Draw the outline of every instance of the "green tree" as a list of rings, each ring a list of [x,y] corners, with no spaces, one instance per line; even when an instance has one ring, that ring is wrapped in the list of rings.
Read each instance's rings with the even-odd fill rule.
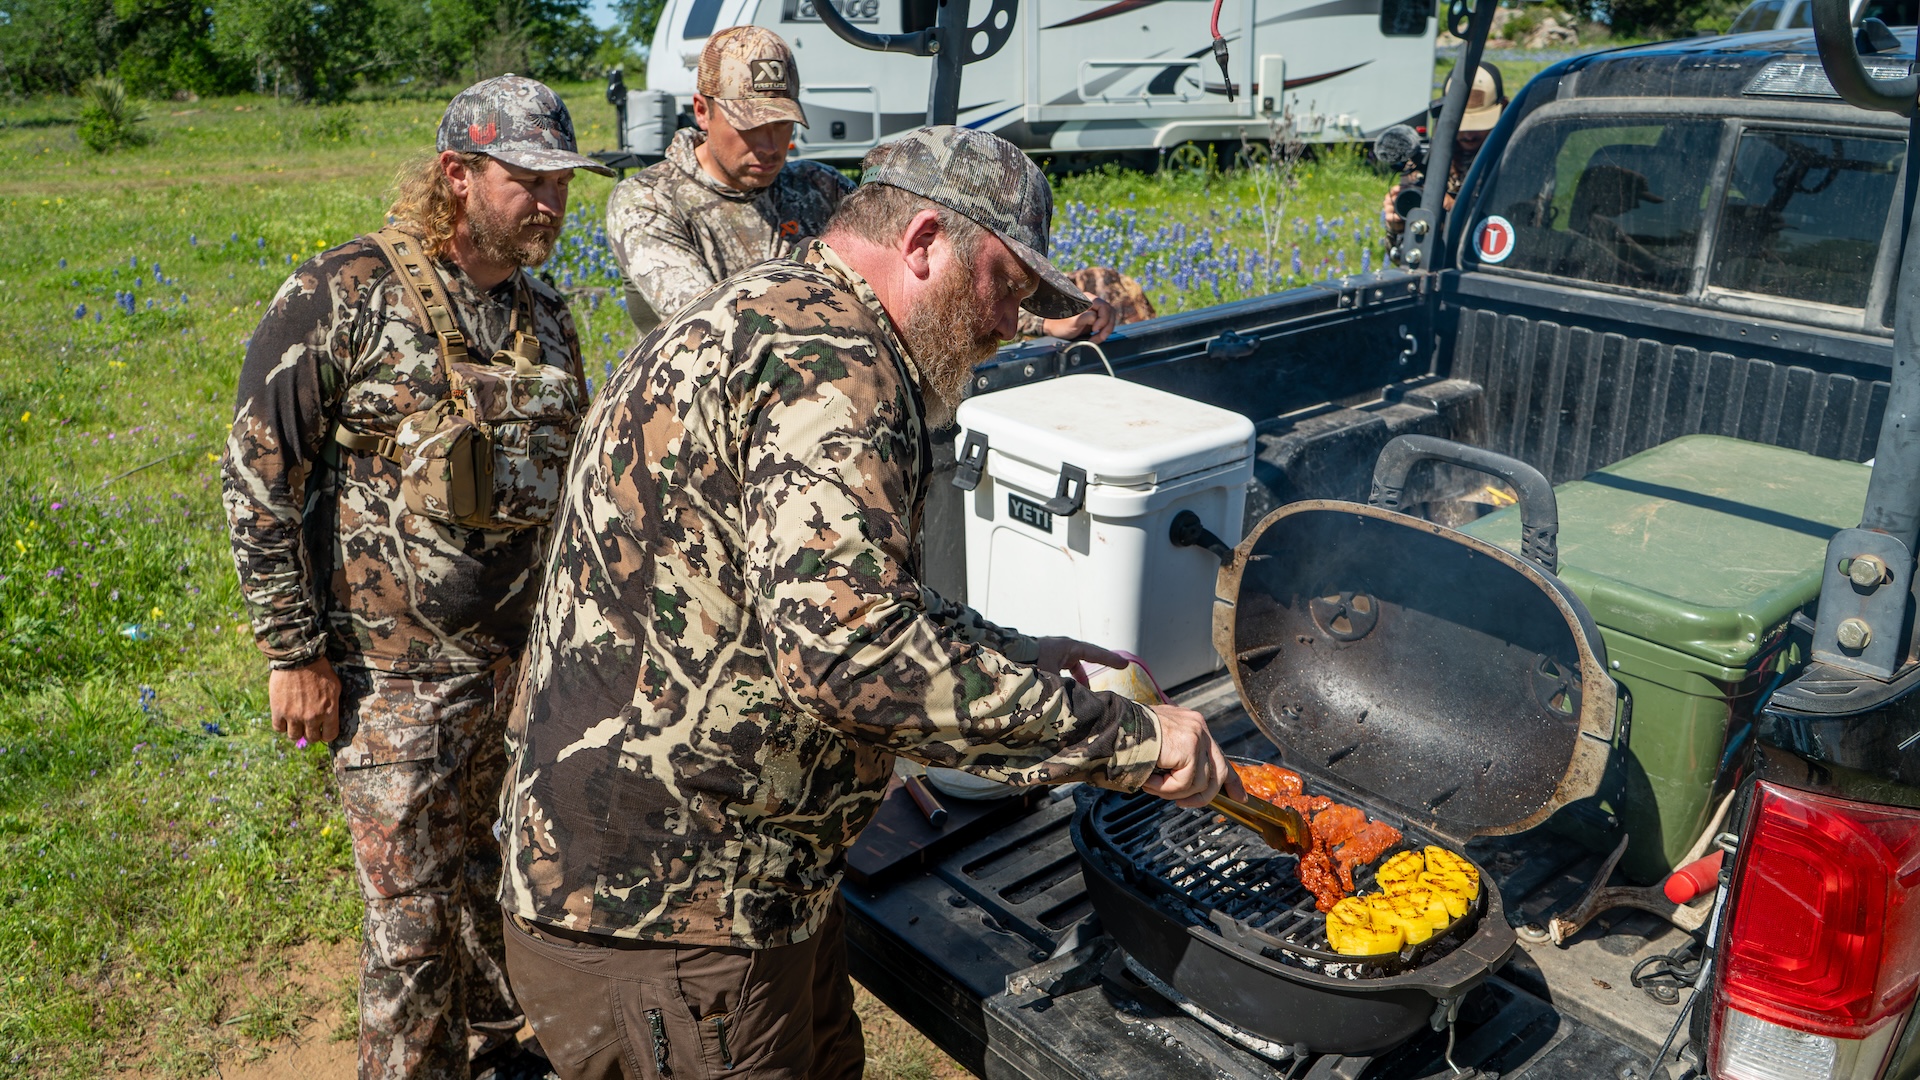
[[[0,91],[8,94],[73,93],[89,78],[108,72],[113,62],[113,0],[0,0]]]
[[[221,57],[250,69],[257,88],[298,99],[334,99],[351,87],[358,75],[379,69],[382,53],[368,47],[369,34],[380,24],[380,13],[372,0],[212,0],[213,47]]]
[[[643,56],[647,54],[666,6],[666,0],[615,0],[612,6],[628,36],[637,44]],[[630,85],[639,85],[630,80]]]

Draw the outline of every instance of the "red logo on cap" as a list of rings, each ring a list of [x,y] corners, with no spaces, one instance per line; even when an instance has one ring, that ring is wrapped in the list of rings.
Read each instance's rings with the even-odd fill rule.
[[[483,127],[477,124],[470,124],[468,129],[471,140],[477,145],[484,146],[494,141],[497,136],[497,129],[495,123],[490,121]]]

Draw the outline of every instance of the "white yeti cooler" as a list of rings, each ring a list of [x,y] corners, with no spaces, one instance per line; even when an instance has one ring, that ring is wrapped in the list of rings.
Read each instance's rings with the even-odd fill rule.
[[[961,434],[956,484],[968,489],[966,527],[968,601],[992,621],[1036,636],[1065,635],[1142,657],[1162,687],[1171,687],[1220,668],[1211,643],[1211,610],[1220,559],[1204,546],[1177,546],[1169,536],[1177,517],[1190,510],[1200,525],[1230,547],[1240,540],[1246,484],[1251,476],[1255,428],[1243,415],[1108,376],[1082,375],[1049,380],[968,399],[957,410]]]

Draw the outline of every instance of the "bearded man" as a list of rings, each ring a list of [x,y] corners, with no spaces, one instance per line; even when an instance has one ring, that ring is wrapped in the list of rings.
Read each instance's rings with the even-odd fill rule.
[[[1090,303],[1045,257],[1052,199],[1042,172],[1008,142],[978,131],[939,126],[917,130],[868,154],[861,187],[847,197],[818,241],[724,281],[683,309],[626,358],[589,415],[570,472],[509,739],[512,765],[503,800],[508,965],[515,991],[560,1076],[857,1080],[864,1065],[836,893],[850,843],[876,811],[897,755],[1024,785],[1077,780],[1200,804],[1234,780],[1198,713],[1086,691],[1061,675],[1077,659],[1122,664],[1105,650],[1064,638],[1035,639],[992,624],[920,583],[919,529],[930,476],[929,432],[951,419],[973,367],[1013,334],[1018,310],[1070,318]]]
[[[290,738],[329,744],[366,904],[360,990],[360,1077],[482,1077],[513,1060],[522,1019],[504,972],[497,890],[501,861],[491,829],[506,763],[503,732],[535,598],[535,572],[585,398],[577,334],[564,299],[522,269],[547,259],[558,235],[574,168],[612,172],[578,153],[566,106],[543,84],[511,74],[474,85],[454,97],[440,124],[436,150],[401,173],[389,228],[323,252],[296,269],[280,289],[249,343],[222,472],[234,555],[257,642],[268,661],[272,723]]]

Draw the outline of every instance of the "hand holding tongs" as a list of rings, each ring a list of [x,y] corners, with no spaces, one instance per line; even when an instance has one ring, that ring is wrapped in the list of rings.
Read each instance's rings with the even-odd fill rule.
[[[1274,804],[1250,795],[1243,800],[1235,800],[1223,792],[1209,802],[1208,807],[1253,830],[1270,846],[1282,852],[1300,855],[1311,849],[1311,835],[1304,817],[1296,810]]]

